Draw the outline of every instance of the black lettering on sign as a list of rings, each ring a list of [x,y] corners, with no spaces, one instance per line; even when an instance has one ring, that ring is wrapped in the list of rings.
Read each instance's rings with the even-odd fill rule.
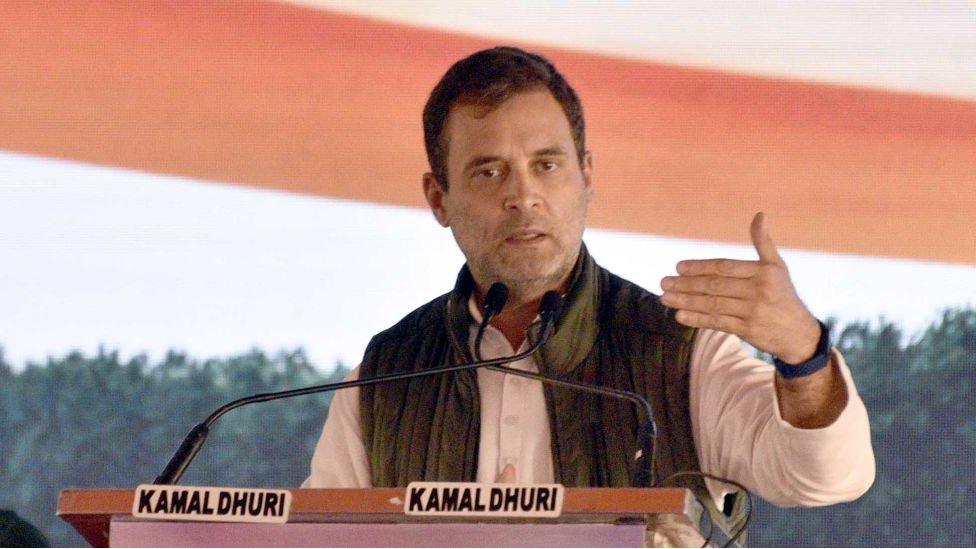
[[[189,490],[180,490],[172,492],[170,499],[169,512],[172,513],[186,513],[187,499],[189,494]]]
[[[261,514],[261,510],[263,501],[263,494],[256,494],[252,492],[248,494],[248,511],[251,516],[257,516]]]
[[[472,500],[472,495],[470,489],[463,489],[460,502],[457,508],[458,511],[472,511],[473,507]]]
[[[168,493],[165,491],[161,491],[155,507],[153,511],[155,513],[168,513]]]
[[[277,516],[276,512],[276,508],[278,503],[279,495],[272,493],[270,494],[266,494],[264,505],[264,508],[262,514],[266,516]]]
[[[224,515],[229,513],[231,508],[232,501],[232,497],[230,493],[225,491],[219,493],[218,501],[217,514]]]
[[[503,501],[503,493],[502,489],[498,488],[492,488],[490,492],[489,511],[498,511],[502,509]]]
[[[234,492],[233,494],[232,515],[242,515],[246,514],[247,494],[239,492]]]
[[[538,500],[539,510],[551,511],[552,510],[549,506],[550,490],[549,488],[539,488],[538,492]]]
[[[505,488],[504,505],[504,511],[518,511],[518,502],[519,490],[516,488]]]
[[[437,489],[433,489],[427,502],[426,506],[424,510],[427,511],[439,511],[439,495]]]
[[[423,507],[422,496],[426,492],[427,488],[415,488],[410,492],[409,509],[411,511],[423,511]]]
[[[458,507],[459,493],[459,488],[445,488],[443,491],[441,509],[441,511],[456,511]],[[468,492],[468,489],[463,491]]]
[[[132,513],[136,516],[166,520],[178,517],[184,520],[246,522],[286,522],[286,518],[291,495],[281,491],[201,487],[192,487],[139,485],[132,501]]]
[[[483,515],[495,514],[510,515],[542,515],[557,516],[561,505],[559,489],[561,485],[501,484],[458,483],[446,482],[414,482],[409,485],[407,494],[402,504],[405,512],[409,514]],[[269,510],[277,503],[269,501],[265,506]]]
[[[139,501],[138,512],[141,513],[147,512],[151,512],[151,503],[152,497],[155,493],[155,490],[143,490],[139,496]]]
[[[194,490],[189,500],[189,504],[186,506],[186,494],[184,491],[184,504],[182,512],[197,514],[200,514],[201,510],[200,492]],[[176,494],[174,494],[173,503],[174,512],[176,512],[175,508],[176,500]]]

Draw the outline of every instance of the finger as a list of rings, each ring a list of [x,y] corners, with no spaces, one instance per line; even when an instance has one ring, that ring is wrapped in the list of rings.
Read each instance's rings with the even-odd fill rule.
[[[766,226],[765,217],[763,212],[758,212],[754,217],[750,229],[750,233],[753,244],[759,256],[760,262],[773,263],[784,263],[770,235]]]
[[[745,339],[746,326],[743,320],[732,316],[712,314],[708,314],[683,310],[678,310],[675,319],[680,323],[687,326],[699,328],[706,328],[734,334]]]
[[[689,276],[716,275],[739,278],[749,278],[759,273],[760,265],[758,261],[751,261],[727,259],[707,259],[705,260],[684,260],[677,263],[676,270],[680,275]]]
[[[496,483],[515,483],[516,479],[516,471],[514,465],[508,463],[503,469],[496,479]]]
[[[661,298],[663,303],[670,308],[707,314],[725,315],[745,319],[751,316],[752,308],[748,302],[744,300],[733,298],[670,292],[665,292]]]
[[[721,276],[709,275],[705,276],[688,276],[666,277],[661,280],[661,288],[667,292],[695,293],[701,294],[740,298],[751,297],[754,293],[754,283],[746,279]]]

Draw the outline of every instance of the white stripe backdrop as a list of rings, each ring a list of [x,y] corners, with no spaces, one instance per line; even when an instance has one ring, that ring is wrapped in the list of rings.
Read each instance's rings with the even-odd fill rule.
[[[679,2],[655,0],[539,0],[535,1],[377,0],[285,0],[292,3],[355,14],[394,22],[505,40],[518,40],[622,57],[821,82],[829,82],[976,99],[976,38],[976,4],[970,0],[889,1],[865,0],[699,0]]]
[[[92,352],[101,344],[130,356],[144,351],[157,360],[168,348],[182,349],[199,358],[230,355],[255,346],[267,351],[304,347],[315,364],[329,368],[338,360],[355,365],[370,337],[429,299],[448,290],[463,260],[448,230],[440,228],[427,211],[273,192],[0,152],[0,341],[7,361],[17,367],[74,349]],[[792,251],[783,251],[801,295],[816,315],[844,320],[888,318],[913,334],[936,319],[940,308],[976,304],[976,267]],[[754,258],[752,248],[589,229],[585,239],[596,258],[610,269],[656,292],[659,282],[679,259],[713,257]],[[770,219],[774,237],[778,220]]]

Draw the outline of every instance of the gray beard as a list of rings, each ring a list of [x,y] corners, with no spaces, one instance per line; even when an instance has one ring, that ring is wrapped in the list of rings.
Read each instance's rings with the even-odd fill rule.
[[[475,273],[472,269],[472,273],[485,291],[493,282],[503,282],[508,288],[509,294],[508,303],[515,305],[529,303],[539,299],[549,290],[559,291],[561,284],[571,273],[579,257],[579,253],[568,263],[559,266],[552,274],[535,278],[508,279],[493,272]],[[479,275],[483,276],[486,280],[478,280]]]
[[[501,280],[508,286],[509,294],[508,302],[512,304],[522,304],[532,302],[541,298],[547,291],[554,290],[558,290],[560,283],[568,273],[561,272],[550,277],[528,280],[509,281]]]

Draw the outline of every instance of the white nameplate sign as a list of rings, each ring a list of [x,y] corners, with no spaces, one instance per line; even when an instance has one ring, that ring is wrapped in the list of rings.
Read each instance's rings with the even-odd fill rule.
[[[558,517],[561,513],[565,488],[559,484],[493,484],[438,482],[413,482],[408,485],[403,511],[408,515],[494,517]]]
[[[287,523],[292,497],[290,491],[267,489],[181,486],[177,485],[139,485],[136,490],[132,510],[132,515],[139,518],[166,520],[221,522],[275,523]]]

